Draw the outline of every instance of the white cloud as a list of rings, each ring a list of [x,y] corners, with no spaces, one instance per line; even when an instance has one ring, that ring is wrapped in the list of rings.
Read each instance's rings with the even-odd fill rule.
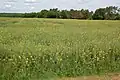
[[[32,4],[28,3],[23,3],[27,6],[30,6]]]
[[[112,7],[112,5],[119,6],[120,8],[120,0],[0,0],[0,12],[4,11],[7,12],[27,12],[36,11],[36,12],[43,9],[47,9],[59,7],[57,8],[62,9],[68,9],[68,10],[72,8],[73,9],[82,9],[82,8],[86,9],[95,10],[96,8],[103,7],[111,5]],[[15,7],[17,8],[14,8]],[[30,10],[31,9],[33,10]]]
[[[54,4],[53,8],[59,8],[59,6],[55,5]]]
[[[33,5],[36,5],[38,2],[38,0],[25,0],[24,4],[25,6],[29,6],[30,10],[34,9]],[[31,8],[31,6],[32,6],[32,7]]]
[[[15,4],[15,2],[8,2],[10,1],[3,3],[5,4]]]
[[[27,0],[25,1],[29,1],[34,2],[38,0]]]
[[[8,8],[12,7],[12,5],[8,4],[6,4],[5,7]]]
[[[37,2],[37,0],[25,0],[25,2],[32,3]]]
[[[91,0],[75,0],[80,4],[88,3],[89,1],[93,1]]]
[[[8,0],[5,2],[17,2],[17,0]]]
[[[32,10],[36,7],[31,6],[33,7],[30,7],[30,10]]]

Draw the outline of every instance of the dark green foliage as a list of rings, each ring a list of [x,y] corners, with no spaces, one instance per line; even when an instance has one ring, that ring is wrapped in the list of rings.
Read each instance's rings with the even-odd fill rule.
[[[62,14],[59,16],[63,19],[70,19],[71,17],[70,12],[66,10],[62,10],[60,14]]]
[[[0,17],[23,17],[25,15],[22,13],[0,13]]]
[[[118,7],[112,6],[111,6],[104,8],[100,8],[96,10],[93,16],[93,19],[102,20],[120,20],[120,12]]]
[[[25,18],[33,18],[38,17],[38,13],[32,12],[34,13],[26,13],[22,16]]]
[[[93,16],[93,19],[98,20],[104,20],[105,18],[105,8],[100,8],[96,10]]]
[[[48,10],[42,10],[42,11],[38,13],[38,18],[47,18],[47,16]]]
[[[101,20],[120,20],[120,8],[113,6],[108,6],[110,7],[96,9],[94,13],[92,12],[94,11],[90,11],[86,9],[76,10],[73,9],[69,10],[61,10],[61,11],[56,8],[48,10],[40,10],[42,11],[35,13],[37,12],[27,13],[0,13],[0,17],[17,17],[32,18],[55,18],[70,19],[86,19]]]
[[[57,8],[55,9],[50,9],[47,14],[47,18],[59,18],[60,14],[59,16],[60,13]]]

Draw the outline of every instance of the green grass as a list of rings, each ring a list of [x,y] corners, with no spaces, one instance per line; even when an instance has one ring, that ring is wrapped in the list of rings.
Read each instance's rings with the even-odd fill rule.
[[[39,19],[33,18],[35,19],[28,18],[30,19],[20,18],[0,18],[0,80],[49,80],[56,77],[71,77],[89,75],[98,75],[108,73],[116,72],[120,72],[120,21],[105,21],[79,20],[73,20],[51,19]]]

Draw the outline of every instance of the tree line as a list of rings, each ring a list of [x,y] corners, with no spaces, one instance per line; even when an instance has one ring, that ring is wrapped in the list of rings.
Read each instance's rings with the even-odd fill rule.
[[[120,20],[120,8],[115,6],[108,6],[110,7],[103,8],[99,8],[95,10],[95,12],[87,10],[89,9],[74,10],[75,9],[67,10],[58,10],[58,8],[55,8],[47,10],[45,9],[40,11],[40,12],[24,13],[0,13],[0,17],[15,17],[30,18],[52,18],[67,19],[82,19],[97,20]]]

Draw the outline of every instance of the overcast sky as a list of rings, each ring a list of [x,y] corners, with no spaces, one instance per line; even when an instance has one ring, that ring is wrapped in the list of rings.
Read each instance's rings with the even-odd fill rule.
[[[41,10],[42,9],[58,8],[61,9],[83,9],[81,8],[85,9],[94,10],[97,8],[109,6],[119,6],[120,8],[120,0],[0,0],[0,12],[37,12]]]

